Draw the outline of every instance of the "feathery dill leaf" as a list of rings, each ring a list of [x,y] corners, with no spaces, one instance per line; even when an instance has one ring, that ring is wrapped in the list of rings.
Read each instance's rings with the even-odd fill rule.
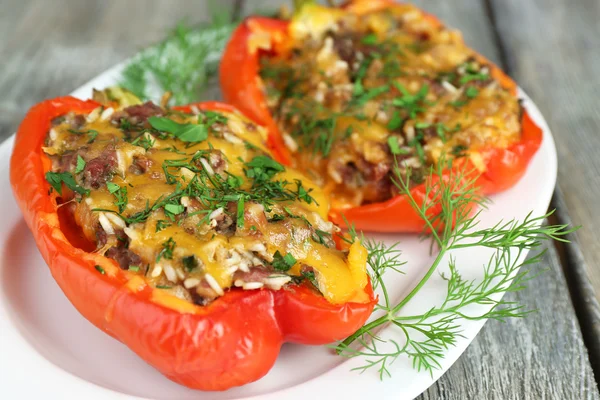
[[[237,23],[229,20],[229,13],[212,7],[210,22],[193,27],[181,22],[165,40],[143,50],[132,58],[122,73],[120,85],[129,90],[141,99],[158,101],[164,92],[173,92],[172,100],[174,104],[185,104],[197,101],[201,98],[208,85],[217,75],[219,62],[226,44]]]
[[[453,172],[447,179],[442,179],[446,163],[442,162],[437,166],[431,168],[426,190],[426,200],[419,204],[410,191],[410,173],[403,176],[396,165],[394,183],[426,223],[425,236],[431,238],[432,248],[438,250],[437,256],[423,278],[408,295],[396,304],[391,302],[383,277],[384,272],[390,269],[397,270],[402,264],[397,246],[386,247],[384,244],[362,238],[352,229],[351,240],[361,240],[369,252],[368,264],[373,287],[379,287],[384,295],[377,308],[383,315],[365,325],[352,335],[334,347],[338,354],[348,357],[364,357],[364,364],[354,369],[360,372],[376,369],[381,379],[391,376],[389,367],[400,356],[410,357],[414,369],[430,372],[441,367],[440,361],[461,335],[461,321],[493,319],[502,321],[512,317],[523,317],[531,312],[518,303],[502,299],[503,294],[524,289],[528,281],[536,276],[529,271],[531,266],[540,262],[544,251],[520,262],[521,256],[531,249],[538,247],[546,240],[566,241],[565,236],[579,228],[570,228],[566,225],[543,225],[544,220],[553,213],[534,218],[530,213],[523,221],[501,221],[491,228],[477,229],[480,212],[470,213],[473,205],[485,208],[487,199],[478,194],[470,171]],[[484,267],[483,276],[480,280],[465,280],[460,274],[456,259],[450,253],[449,274],[440,276],[448,283],[445,301],[420,315],[401,315],[401,311],[423,287],[452,250],[485,247],[495,251]],[[401,334],[402,340],[382,339],[375,333],[379,328],[390,324]],[[484,313],[473,313],[473,305],[485,306],[489,310]],[[352,345],[355,341],[360,346]]]

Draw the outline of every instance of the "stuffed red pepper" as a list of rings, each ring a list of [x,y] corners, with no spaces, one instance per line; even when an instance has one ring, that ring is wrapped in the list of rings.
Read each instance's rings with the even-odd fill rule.
[[[268,128],[270,133],[269,142],[281,161],[301,169],[332,196],[332,218],[342,224],[342,214],[359,228],[376,231],[421,231],[423,223],[393,181],[410,173],[410,184],[415,199],[426,198],[424,178],[429,175],[429,168],[442,160],[453,160],[453,168],[471,172],[478,176],[476,183],[486,195],[510,188],[519,180],[542,140],[542,132],[530,119],[516,96],[516,84],[494,65],[465,45],[460,33],[446,28],[434,17],[411,5],[380,0],[376,1],[352,1],[339,9],[307,4],[288,21],[256,17],[247,18],[233,34],[221,63],[220,77],[225,99]]]
[[[344,338],[363,325],[376,303],[366,273],[367,251],[358,242],[338,251],[333,239],[339,229],[327,220],[329,201],[321,190],[299,173],[274,160],[264,143],[266,131],[229,106],[218,103],[203,103],[177,108],[167,108],[130,98],[122,105],[104,92],[105,104],[65,97],[44,101],[31,109],[19,128],[12,157],[10,177],[14,194],[42,254],[59,286],[82,315],[102,330],[121,341],[168,378],[194,389],[221,390],[255,381],[270,371],[284,341],[318,345]]]

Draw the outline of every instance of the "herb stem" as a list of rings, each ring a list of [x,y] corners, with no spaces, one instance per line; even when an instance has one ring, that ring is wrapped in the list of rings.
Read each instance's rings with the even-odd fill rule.
[[[441,261],[445,255],[447,250],[447,246],[443,245],[440,250],[434,261],[430,267],[426,274],[406,297],[401,301],[391,310],[394,315],[397,313],[416,295],[427,282],[431,277],[438,267]]]

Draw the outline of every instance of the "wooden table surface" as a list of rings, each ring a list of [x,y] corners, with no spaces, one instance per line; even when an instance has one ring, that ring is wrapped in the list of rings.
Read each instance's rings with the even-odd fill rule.
[[[527,91],[543,112],[554,134],[559,153],[559,180],[552,207],[557,208],[557,220],[584,225],[568,245],[548,245],[544,265],[550,270],[534,280],[525,291],[510,296],[539,311],[531,316],[502,323],[490,321],[464,354],[444,376],[420,398],[427,399],[600,399],[595,377],[600,377],[600,313],[594,290],[600,291],[600,239],[598,203],[600,194],[600,116],[600,0],[454,0],[450,1],[422,0],[413,2],[439,16],[448,24],[463,31],[467,43],[504,68]],[[140,49],[161,39],[184,17],[193,23],[208,19],[206,0],[28,0],[0,0],[0,94],[0,139],[11,136],[28,107],[42,99],[66,94],[106,69],[136,53]],[[220,0],[219,4],[231,11],[232,18],[259,9],[273,9],[283,1]]]

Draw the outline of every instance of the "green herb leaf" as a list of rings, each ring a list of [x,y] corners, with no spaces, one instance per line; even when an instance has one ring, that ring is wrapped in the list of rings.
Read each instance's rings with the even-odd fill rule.
[[[399,111],[394,111],[394,112],[391,119],[390,120],[387,125],[387,129],[391,131],[393,131],[399,128],[403,125],[404,121],[404,120],[400,115]]]
[[[190,256],[185,257],[182,259],[182,263],[188,272],[192,272],[198,265],[198,261],[194,255],[190,255]]]
[[[395,155],[404,155],[409,154],[409,151],[400,147],[398,142],[398,138],[394,136],[390,136],[389,138],[388,136],[388,145],[392,154]]]
[[[140,268],[141,267],[137,266],[130,265],[128,268],[129,271],[135,272],[139,272]]]
[[[119,185],[112,182],[106,182],[107,190],[108,188],[109,193],[113,194],[120,190],[121,187]]]
[[[99,273],[103,275],[105,274],[105,270],[99,265],[95,265],[94,267]]]
[[[376,34],[374,33],[370,33],[362,38],[361,41],[364,44],[369,45],[373,45],[377,44],[378,39]]]
[[[466,96],[470,99],[477,97],[478,93],[479,95],[479,90],[476,88],[471,86],[467,88],[465,92]]]
[[[89,190],[85,189],[77,184],[72,174],[68,172],[64,172],[60,173],[56,172],[50,172],[50,171],[45,174],[45,177],[48,182],[59,195],[62,195],[62,182],[66,186],[73,191],[82,195],[89,195]]]
[[[165,211],[173,215],[178,215],[184,212],[185,208],[183,205],[179,204],[166,204],[164,207]]]
[[[206,140],[208,137],[208,128],[202,124],[180,124],[168,118],[153,116],[147,119],[151,126],[158,131],[170,133],[180,140],[186,142],[200,142]]]
[[[86,163],[84,159],[79,155],[77,155],[77,158],[75,172],[76,174],[80,173],[84,170]]]
[[[297,261],[293,255],[289,252],[283,257],[280,252],[276,251],[273,258],[272,266],[277,270],[284,272],[288,271],[291,267],[295,265]]]
[[[237,226],[241,228],[244,227],[244,213],[245,209],[244,207],[245,203],[245,199],[244,196],[240,196],[238,200],[237,207],[237,211],[236,220]]]
[[[112,182],[106,182],[106,185],[109,192],[115,196],[116,200],[113,204],[118,207],[120,214],[124,211],[128,203],[127,187],[125,186],[122,187]]]
[[[172,259],[173,257],[173,252],[176,245],[176,242],[172,239],[174,238],[169,238],[167,241],[162,243],[162,248],[158,255],[157,254],[156,262],[158,262],[162,259]]]

